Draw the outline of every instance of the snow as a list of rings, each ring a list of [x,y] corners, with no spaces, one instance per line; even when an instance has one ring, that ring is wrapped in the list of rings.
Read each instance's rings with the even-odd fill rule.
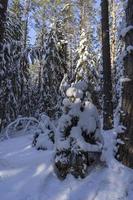
[[[78,98],[77,97],[75,101],[71,106],[71,110],[69,111],[69,115],[72,116],[79,116],[81,104],[81,100]]]
[[[80,119],[78,123],[78,125],[82,128],[84,129],[82,130],[88,130],[89,132],[93,132],[97,129],[95,128],[99,128],[100,130],[100,123],[97,109],[96,108],[90,101],[86,101],[85,103],[85,107],[84,111],[80,113]]]
[[[0,8],[3,9],[3,6],[0,2]]]
[[[129,53],[133,52],[133,46],[131,45],[129,45],[126,49],[128,53]]]
[[[117,139],[117,143],[120,144],[124,144],[124,143],[121,139]]]
[[[73,137],[76,141],[76,146],[81,148],[78,149],[81,149],[87,152],[87,151],[92,152],[101,152],[101,149],[102,145],[92,145],[84,141],[84,140],[81,134],[82,134],[81,128],[79,127],[73,127],[71,131],[71,137]],[[75,150],[75,148],[73,145],[73,150]]]
[[[88,84],[85,80],[81,80],[76,83],[72,83],[72,86],[80,90],[85,91],[87,90]]]
[[[78,89],[74,87],[69,87],[71,88],[67,89],[66,93],[67,97],[69,97],[82,98],[83,97],[83,93],[82,90]]]
[[[35,147],[37,148],[35,149],[39,149],[48,150],[46,149],[50,150],[53,150],[54,146],[52,141],[49,139],[48,135],[50,132],[50,130],[48,130],[44,132],[46,133],[44,134],[40,134],[38,138],[37,137],[37,142]]]
[[[29,136],[23,136],[16,138],[10,139],[3,142],[1,142],[0,153],[0,193],[1,199],[6,200],[10,199],[19,200],[23,200],[32,199],[36,200],[39,198],[38,195],[38,187],[39,189],[41,183],[43,183],[44,178],[51,170],[52,166],[50,165],[53,153],[52,151],[47,151],[45,155],[42,152],[38,151],[31,147],[32,137],[28,135]],[[45,162],[44,164],[44,159],[46,159]]]
[[[71,105],[71,103],[69,99],[67,98],[66,97],[63,101],[63,105],[66,107]]]
[[[65,114],[60,118],[58,128],[57,127],[57,132],[60,131],[58,132],[64,131],[64,126],[66,125],[70,125],[71,123],[71,117],[69,115],[65,115]]]
[[[120,80],[120,82],[124,83],[122,82],[127,82],[131,81],[131,79],[127,77],[121,77]]]
[[[122,125],[118,125],[117,127],[116,125],[116,129],[115,127],[116,132],[120,134],[120,133],[124,133],[126,129],[126,127]],[[118,122],[119,124],[119,120],[118,118]]]
[[[39,125],[39,122],[36,118],[32,117],[24,117],[18,116],[18,118],[7,126],[6,129],[6,130],[5,134],[8,139],[10,137],[12,132],[11,129],[13,129],[13,133],[15,133],[15,129],[17,129],[17,127],[19,124],[20,123],[25,123],[22,125],[25,125],[25,127],[23,131],[26,132],[28,130],[28,126],[29,127],[31,122],[38,123]],[[10,135],[9,133],[10,131]]]
[[[131,25],[127,27],[123,29],[122,28],[121,35],[123,37],[125,37],[129,31],[133,30],[133,26]]]
[[[69,148],[70,146],[70,141],[68,140],[59,140],[61,141],[57,141],[57,146],[58,150],[64,150]]]
[[[75,179],[73,176],[69,175],[67,177],[63,182],[59,180],[54,173],[53,162],[54,152],[50,150],[51,151],[38,151],[31,146],[33,136],[28,134],[28,135],[17,137],[10,139],[2,141],[0,145],[0,198],[3,200],[133,200],[133,170],[126,167],[114,159],[113,155],[113,151],[116,137],[116,132],[113,130],[103,132],[104,142],[104,150],[103,154],[106,161],[106,166],[98,165],[93,167],[85,179]]]

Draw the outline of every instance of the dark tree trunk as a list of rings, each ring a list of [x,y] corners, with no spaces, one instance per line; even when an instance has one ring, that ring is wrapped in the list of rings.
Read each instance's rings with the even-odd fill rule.
[[[124,114],[122,118],[122,121],[125,127],[127,127],[127,128],[124,134],[122,134],[122,139],[123,139],[125,144],[120,146],[119,150],[120,160],[125,164],[128,166],[133,168],[133,50],[129,52],[128,52],[126,57],[124,60],[125,72],[125,77],[129,78],[129,81],[123,83],[123,94],[122,99],[123,97],[122,105],[122,109]],[[126,18],[127,26],[133,25],[133,2],[132,0],[128,0],[126,11]],[[125,40],[126,50],[129,45],[132,45],[133,47],[133,29],[126,34],[126,35],[124,39]]]
[[[112,87],[111,70],[111,65],[110,48],[110,44],[109,27],[109,22],[108,5],[108,0],[102,0],[101,3],[101,9],[102,21],[101,19],[102,27],[102,46],[103,64],[103,128],[104,130],[108,130],[112,128],[113,124],[113,112],[112,95]]]
[[[7,8],[8,0],[0,0],[0,44],[3,43],[5,28],[6,14]]]

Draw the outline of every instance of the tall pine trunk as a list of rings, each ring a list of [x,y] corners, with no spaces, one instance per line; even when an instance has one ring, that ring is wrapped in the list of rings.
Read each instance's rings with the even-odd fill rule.
[[[129,79],[127,79],[128,81],[123,82],[123,90],[122,99],[123,97],[122,104],[122,109],[124,114],[122,119],[123,123],[123,125],[127,128],[124,134],[122,134],[122,139],[123,139],[125,144],[120,146],[119,150],[120,160],[125,164],[128,166],[133,168],[133,50],[129,51],[127,51],[127,55],[124,60],[124,65],[125,67],[124,76]],[[126,11],[126,17],[127,27],[129,26],[133,26],[133,2],[132,0],[128,0]],[[126,51],[130,45],[133,46],[133,29],[132,29],[124,37]]]
[[[103,128],[104,130],[108,130],[112,128],[113,124],[113,111],[112,94],[112,86],[111,69],[111,63],[110,48],[110,44],[109,27],[109,14],[108,9],[109,5],[108,4],[108,0],[102,0],[101,3],[101,9],[102,21],[101,19],[102,27],[102,46],[103,64]]]

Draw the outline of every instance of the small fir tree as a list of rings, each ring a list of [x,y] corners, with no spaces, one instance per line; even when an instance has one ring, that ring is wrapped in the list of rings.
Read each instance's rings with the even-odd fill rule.
[[[63,115],[61,116],[57,130],[56,148],[55,163],[55,170],[57,174],[60,178],[65,178],[68,173],[72,173],[76,177],[80,177],[82,178],[86,176],[88,167],[100,159],[103,141],[100,131],[100,123],[98,113],[96,108],[91,101],[89,92],[87,92],[87,86],[88,88],[87,82],[83,81],[79,81],[78,83],[74,84],[68,89],[66,93],[67,97],[63,102],[64,106],[63,107]]]

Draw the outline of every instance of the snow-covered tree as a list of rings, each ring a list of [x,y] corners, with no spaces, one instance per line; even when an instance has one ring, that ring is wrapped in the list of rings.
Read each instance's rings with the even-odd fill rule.
[[[3,45],[3,55],[1,60],[2,70],[3,68],[1,75],[1,86],[0,99],[1,109],[3,106],[3,115],[1,118],[1,126],[5,126],[6,125],[13,120],[20,114],[26,114],[21,110],[25,110],[23,108],[25,107],[25,103],[27,104],[30,102],[26,100],[23,99],[27,98],[27,94],[25,95],[26,90],[27,92],[27,66],[28,62],[26,54],[23,50],[21,42],[22,36],[22,22],[20,18],[16,18],[19,16],[14,13],[13,12],[13,8],[12,6],[12,10],[9,9],[6,22],[5,39]],[[29,110],[29,106],[27,106],[28,108]],[[25,65],[23,64],[26,63]]]
[[[23,35],[23,41],[22,42],[24,50],[26,48],[28,44],[28,38],[29,40],[28,36],[28,32],[29,18],[30,8],[31,4],[31,0],[26,0],[24,1],[23,14],[23,31],[22,29]]]
[[[6,16],[7,10],[8,0],[3,1],[1,0],[0,1],[0,43],[2,43],[4,38],[5,28]]]
[[[8,16],[8,26],[10,27],[6,27],[7,37],[8,37],[8,41],[14,40],[21,41],[22,39],[22,35],[23,19],[23,6],[20,0],[14,0],[10,3],[9,7]]]
[[[123,163],[132,168],[133,168],[133,120],[133,64],[132,66],[133,60],[133,2],[130,0],[128,0],[127,3],[125,11],[126,13],[126,26],[121,32],[122,37],[125,43],[125,54],[123,58],[124,66],[124,76],[122,82],[123,86],[122,91],[122,103],[121,107],[122,111],[121,120],[122,123],[126,128],[123,133],[118,136],[123,140],[122,143],[120,139],[119,148],[117,154],[117,158],[123,162]]]
[[[75,70],[75,83],[76,83],[81,80],[85,80],[88,84],[88,90],[91,94],[92,98],[94,104],[98,106],[99,105],[98,100],[97,92],[98,90],[98,83],[99,85],[97,78],[98,80],[98,74],[97,69],[95,65],[95,61],[93,60],[93,56],[89,54],[89,45],[88,34],[84,31],[86,30],[82,29],[81,33],[79,46],[77,51],[78,55],[77,64]]]
[[[7,6],[8,2],[7,0],[5,1],[0,1],[0,86],[1,84],[0,93],[0,129],[2,126],[2,122],[5,114],[4,107],[4,102],[5,104],[3,93],[4,90],[3,90],[2,86],[5,86],[5,81],[4,81],[6,69],[6,67],[3,62],[4,56],[4,50],[3,50],[5,35],[5,28],[6,20]]]
[[[39,91],[39,111],[42,112],[46,112],[50,117],[54,117],[56,113],[60,109],[61,95],[59,90],[61,82],[66,71],[67,67],[67,44],[63,36],[62,31],[60,26],[61,26],[60,22],[57,22],[55,27],[53,27],[49,34],[47,39],[46,42],[45,53],[44,51],[42,55],[41,68],[41,81]]]
[[[34,135],[32,145],[38,150],[46,150],[50,149],[49,150],[54,148],[55,136],[55,128],[52,122],[51,122],[49,117],[44,114],[41,114],[41,115],[38,120],[39,122],[38,126],[37,127],[34,131]]]
[[[113,107],[115,110],[120,101],[121,95],[121,78],[123,75],[123,62],[122,55],[124,52],[122,53],[124,46],[123,41],[121,38],[121,29],[123,29],[125,25],[125,14],[124,9],[125,1],[123,0],[120,2],[119,2],[116,0],[111,0],[110,3],[109,7],[110,15],[110,38],[111,58],[112,76],[113,95]]]
[[[58,176],[59,177],[64,179],[68,173],[72,173],[76,177],[85,177],[87,173],[88,166],[89,166],[100,160],[101,153],[103,141],[100,131],[100,122],[98,112],[96,108],[91,101],[89,93],[87,91],[88,86],[86,81],[82,80],[77,83],[72,85],[66,92],[67,97],[63,101],[63,114],[60,119],[58,125],[55,140],[56,149],[55,162],[54,167],[55,165],[55,171]]]

